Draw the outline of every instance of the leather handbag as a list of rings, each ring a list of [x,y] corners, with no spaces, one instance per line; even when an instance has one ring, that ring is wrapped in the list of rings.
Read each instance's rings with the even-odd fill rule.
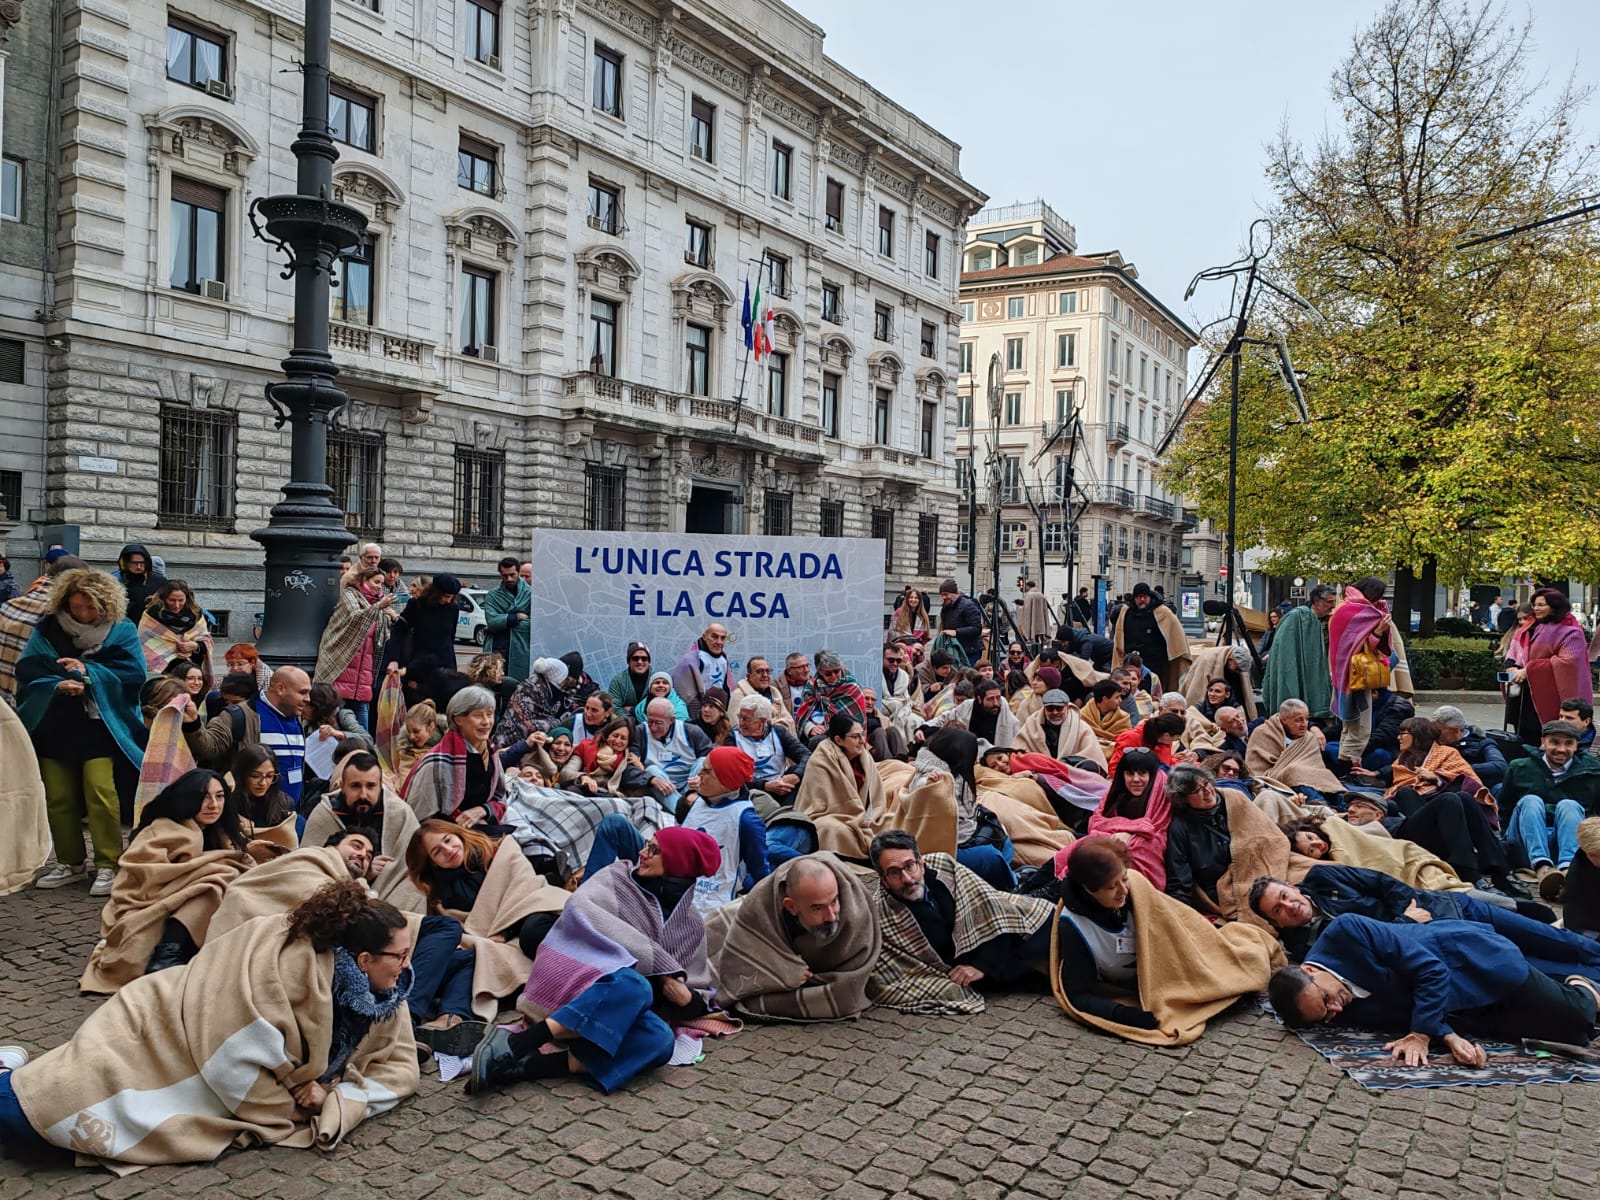
[[[1388,688],[1391,681],[1391,670],[1388,658],[1363,644],[1351,657],[1348,676],[1348,691],[1374,691]]]

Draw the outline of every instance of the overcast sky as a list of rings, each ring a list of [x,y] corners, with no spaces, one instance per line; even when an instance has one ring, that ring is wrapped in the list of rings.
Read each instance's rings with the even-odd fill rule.
[[[1076,227],[1079,251],[1121,250],[1156,296],[1196,327],[1227,308],[1227,285],[1209,285],[1185,305],[1182,293],[1195,271],[1234,259],[1249,224],[1269,201],[1264,147],[1285,120],[1298,139],[1311,142],[1329,120],[1328,79],[1356,33],[1382,6],[1379,0],[1147,0],[1089,4],[1081,0],[788,0],[826,31],[825,51],[834,59],[962,145],[963,175],[996,203],[1043,198]],[[1574,69],[1582,83],[1600,83],[1600,0],[1534,0],[1509,8],[1515,18],[1533,16],[1533,64],[1558,84]],[[1582,114],[1584,133],[1600,137],[1600,101],[1591,101]]]

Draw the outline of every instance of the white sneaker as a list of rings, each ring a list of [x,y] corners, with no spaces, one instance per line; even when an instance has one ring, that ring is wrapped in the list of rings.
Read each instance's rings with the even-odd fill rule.
[[[29,1060],[29,1054],[22,1046],[7,1044],[0,1046],[0,1070],[12,1071],[24,1066]]]
[[[112,893],[115,874],[115,869],[101,869],[96,872],[89,890],[91,896],[108,896]]]
[[[56,863],[35,881],[35,886],[44,889],[53,889],[65,886],[72,883],[79,878],[82,872],[79,868]]]

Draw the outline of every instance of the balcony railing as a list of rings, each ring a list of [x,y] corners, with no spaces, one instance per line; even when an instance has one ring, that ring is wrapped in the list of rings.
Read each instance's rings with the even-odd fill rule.
[[[1117,446],[1126,444],[1129,439],[1129,426],[1124,422],[1110,422],[1107,426],[1107,446]]]
[[[564,378],[564,397],[606,411],[606,415],[627,422],[656,417],[676,424],[732,426],[737,413],[740,431],[752,435],[791,442],[820,453],[821,428],[799,420],[766,414],[746,406],[741,414],[737,401],[703,396],[683,394],[590,372],[578,372]]]
[[[1192,532],[1196,530],[1198,525],[1198,519],[1196,514],[1193,510],[1183,509],[1178,520],[1184,532]]]
[[[349,322],[329,321],[329,349],[382,358],[402,366],[432,367],[433,344],[387,332],[372,326]]]
[[[1131,509],[1135,507],[1135,499],[1132,491],[1126,488],[1112,485],[1101,485],[1096,491],[1096,499],[1103,503],[1116,505]]]
[[[1145,496],[1142,503],[1143,511],[1169,521],[1176,519],[1175,506],[1169,502],[1152,496]]]

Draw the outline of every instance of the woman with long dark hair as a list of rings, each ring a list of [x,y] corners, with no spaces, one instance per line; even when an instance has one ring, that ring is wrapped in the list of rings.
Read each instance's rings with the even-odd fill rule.
[[[452,574],[440,573],[432,578],[421,594],[407,603],[391,628],[384,658],[385,665],[395,664],[405,671],[403,688],[408,706],[430,696],[435,675],[441,671],[455,670],[455,635],[459,617],[458,600],[461,589],[460,580]]]
[[[259,744],[248,744],[241,747],[229,771],[233,781],[232,802],[238,814],[256,829],[265,829],[279,824],[295,813],[295,804],[278,786],[280,775],[271,750]]]
[[[1556,588],[1536,589],[1531,600],[1534,619],[1526,639],[1526,658],[1511,674],[1511,684],[1522,688],[1516,724],[1524,745],[1538,746],[1542,724],[1557,719],[1564,699],[1578,698],[1593,704],[1592,676],[1588,655],[1588,642],[1567,596]]]
[[[228,797],[221,776],[199,768],[181,776],[146,804],[132,833],[101,920],[101,937],[80,980],[81,991],[111,993],[140,975],[183,964],[195,956],[227,884],[250,865],[238,808]]]
[[[1088,822],[1090,835],[1102,834],[1115,838],[1127,847],[1133,867],[1159,890],[1165,890],[1165,851],[1171,809],[1165,795],[1165,777],[1159,759],[1148,749],[1136,748],[1126,751],[1121,757],[1104,800]]]

